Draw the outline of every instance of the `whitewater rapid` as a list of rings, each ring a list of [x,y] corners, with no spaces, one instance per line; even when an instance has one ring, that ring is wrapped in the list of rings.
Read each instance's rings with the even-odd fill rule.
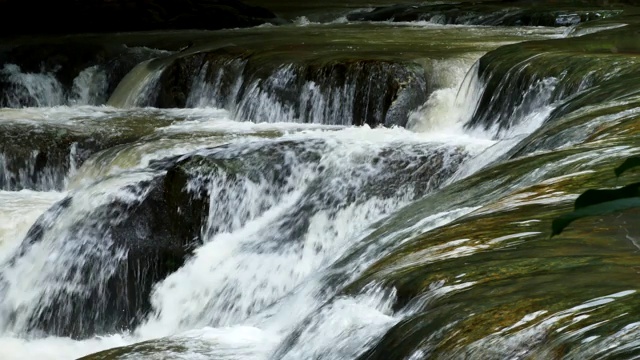
[[[116,102],[132,109],[120,109],[108,106],[64,106],[0,111],[0,118],[7,121],[60,122],[70,125],[108,126],[121,116],[155,116],[167,121],[140,141],[100,152],[69,174],[64,191],[0,191],[0,262],[11,258],[31,226],[51,205],[70,195],[75,195],[68,221],[88,216],[94,208],[113,199],[134,196],[121,190],[151,174],[144,171],[152,161],[224,144],[235,150],[245,147],[267,148],[278,143],[308,144],[307,150],[320,153],[319,164],[307,164],[294,153],[287,153],[286,164],[292,168],[282,192],[268,184],[242,180],[230,187],[225,178],[214,184],[211,193],[236,192],[219,205],[212,196],[210,213],[230,219],[219,232],[203,229],[204,242],[185,265],[155,286],[151,300],[153,311],[140,325],[128,332],[77,340],[56,337],[24,338],[19,317],[10,321],[0,313],[0,347],[3,359],[71,359],[110,348],[150,341],[161,351],[148,358],[199,359],[298,359],[303,358],[354,359],[408,314],[392,310],[395,292],[373,284],[356,296],[338,295],[341,288],[396,245],[389,240],[403,233],[407,239],[464,216],[477,208],[449,209],[371,243],[361,243],[388,216],[414,201],[416,182],[400,186],[391,196],[362,198],[335,208],[318,206],[307,219],[306,231],[290,244],[277,244],[282,227],[275,226],[303,211],[314,186],[321,186],[325,194],[356,191],[384,176],[385,169],[374,160],[394,150],[409,159],[407,166],[421,167],[421,161],[437,154],[442,170],[453,169],[444,179],[444,184],[469,176],[507,152],[517,141],[540,126],[553,107],[548,103],[523,116],[525,120],[505,134],[491,130],[467,130],[463,125],[471,118],[483,87],[477,78],[475,63],[481,54],[475,53],[462,58],[432,63],[435,90],[425,104],[411,115],[408,128],[378,128],[280,122],[237,121],[232,111],[211,107],[161,110],[135,107],[139,98],[125,95]],[[28,309],[47,297],[52,283],[67,270],[54,259],[65,239],[66,223],[57,223],[46,239],[8,269],[0,270],[4,280],[11,284],[6,297],[0,301],[0,309]],[[80,104],[90,104],[102,94],[99,86],[93,91],[78,91],[73,97]],[[43,74],[42,83],[55,101],[48,105],[64,103],[55,85]],[[440,294],[473,285],[461,282],[453,287],[434,287],[434,293]],[[87,83],[103,82],[99,70],[82,75]],[[363,254],[358,261],[344,266],[340,261],[356,251]],[[19,81],[19,69],[7,67],[3,70]],[[147,96],[147,86],[158,78],[139,84],[141,94]],[[194,97],[190,103],[196,106],[210,105]],[[436,183],[427,193],[443,185]]]

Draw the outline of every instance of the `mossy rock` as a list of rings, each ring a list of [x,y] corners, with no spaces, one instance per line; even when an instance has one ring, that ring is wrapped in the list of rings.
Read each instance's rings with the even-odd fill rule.
[[[611,99],[624,93],[628,94],[636,89],[629,77],[634,77],[640,67],[637,55],[640,51],[638,44],[640,40],[640,23],[633,22],[636,17],[629,16],[619,18],[630,23],[625,27],[606,30],[578,37],[528,42],[504,46],[488,53],[481,58],[479,64],[478,75],[485,85],[484,91],[474,115],[467,127],[497,128],[501,130],[509,129],[533,107],[537,107],[568,99],[573,95],[581,93],[580,98],[568,102],[555,111],[554,118],[595,101]],[[614,84],[615,80],[622,83]]]
[[[63,190],[72,166],[77,169],[93,154],[115,146],[134,142],[154,132],[157,126],[170,125],[172,121],[138,115],[128,116],[124,113],[123,118],[114,117],[108,120],[111,128],[105,128],[103,123],[89,119],[85,121],[75,119],[76,123],[68,124],[51,121],[39,122],[7,121],[0,123],[0,153],[3,164],[0,168],[0,188],[7,190],[29,189],[42,191]],[[119,131],[110,131],[116,127]]]
[[[166,354],[166,360],[178,354],[190,353],[193,349],[186,345],[180,343],[181,339],[160,339],[156,340],[147,341],[127,346],[119,347],[102,351],[82,357],[76,360],[116,360],[129,358],[133,356],[137,357],[152,356],[159,354]]]
[[[572,208],[571,201],[547,201],[549,197],[580,193],[593,186],[615,186],[613,170],[626,155],[613,152],[618,146],[635,142],[637,134],[608,144],[600,142],[510,161],[454,184],[412,205],[423,207],[419,219],[438,211],[437,204],[450,204],[447,193],[458,199],[456,207],[472,206],[494,199],[479,209],[445,226],[398,240],[404,243],[372,266],[347,289],[347,293],[358,293],[369,284],[376,283],[396,290],[395,311],[410,314],[387,332],[376,346],[362,355],[361,359],[406,358],[419,351],[430,357],[463,358],[467,356],[482,358],[503,358],[529,351],[536,354],[569,354],[578,350],[589,336],[610,337],[631,322],[623,314],[640,315],[636,293],[627,291],[636,288],[637,245],[627,237],[640,233],[636,218],[639,212],[633,210],[597,218],[576,221],[559,236],[551,238],[551,220]],[[572,324],[571,317],[581,315],[580,307],[611,295],[606,305],[589,310],[590,319]],[[544,164],[556,164],[557,168],[529,184],[523,181],[533,169],[539,169],[538,161]],[[589,153],[592,162],[575,164],[560,159]],[[495,193],[485,194],[485,190],[474,185],[490,183]],[[593,324],[592,330],[569,335],[573,329],[583,328]],[[515,190],[507,188],[509,183],[519,183],[523,187]],[[596,156],[609,148],[608,156]],[[578,173],[571,177],[561,177],[569,173]],[[545,179],[560,176],[552,181]],[[373,238],[383,236],[378,232]]]

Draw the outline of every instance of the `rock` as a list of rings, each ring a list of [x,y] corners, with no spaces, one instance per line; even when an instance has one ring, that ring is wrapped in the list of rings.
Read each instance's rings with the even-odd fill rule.
[[[117,125],[119,132],[110,131],[98,122],[87,121],[80,126],[50,122],[23,122],[5,121],[0,124],[0,189],[13,191],[28,189],[40,191],[63,190],[67,179],[73,169],[77,169],[92,155],[100,151],[117,145],[130,143],[144,136],[153,132],[157,123],[153,119],[137,116],[132,116],[127,123]],[[141,121],[147,120],[146,124],[139,126],[134,125],[136,120]]]
[[[108,349],[81,357],[76,360],[113,360],[131,358],[143,358],[152,354],[157,354],[165,352],[170,352],[172,357],[179,356],[183,356],[187,357],[194,353],[193,348],[185,345],[183,339],[175,339],[168,337],[166,338],[156,339],[130,345]]]
[[[201,70],[199,69],[204,63],[204,54],[196,54],[195,56],[187,57],[181,57],[173,61],[168,67],[164,69],[158,83],[157,96],[154,106],[161,108],[182,108],[186,107],[189,94],[193,85],[194,77]]]
[[[285,61],[260,52],[251,52],[241,48],[227,47],[221,49],[186,54],[177,58],[164,69],[158,84],[158,99],[152,106],[165,107],[201,106],[205,104],[226,108],[234,113],[240,119],[314,122],[327,124],[404,126],[408,119],[408,114],[426,101],[428,95],[424,69],[416,63],[376,59],[318,59]]]
[[[10,261],[9,266],[18,266],[39,243],[57,243],[61,263],[49,264],[46,272],[55,278],[59,285],[44,293],[37,305],[19,314],[11,315],[27,330],[53,335],[77,338],[130,330],[143,319],[150,309],[150,294],[155,284],[180,267],[200,242],[201,229],[208,213],[208,198],[205,192],[187,191],[188,171],[181,162],[170,159],[154,163],[155,170],[168,169],[150,179],[127,184],[103,204],[92,209],[82,210],[83,192],[91,192],[102,185],[97,183],[72,195],[55,205],[36,222],[27,235],[17,255]],[[72,222],[61,231],[56,222]],[[85,211],[81,217],[70,219],[76,211]],[[128,196],[117,197],[125,192]]]
[[[285,65],[279,64],[273,67],[270,74],[266,76],[260,74],[266,70],[259,61],[254,64],[250,58],[244,73],[248,75],[238,97],[237,116],[242,119],[284,119],[281,121],[292,121],[299,119],[304,122],[329,124],[362,125],[366,124],[372,127],[380,125],[390,126],[395,125],[404,126],[408,119],[408,113],[424,103],[427,98],[427,87],[423,69],[416,64],[373,59],[354,59],[320,60],[308,63]]]
[[[30,286],[39,297],[17,307],[14,303],[5,304],[0,299],[0,314],[12,319],[13,330],[76,338],[131,330],[149,314],[151,293],[154,285],[182,266],[202,240],[203,232],[210,236],[220,231],[228,231],[235,208],[228,202],[224,191],[219,193],[221,206],[216,206],[216,218],[208,222],[210,201],[209,189],[212,182],[234,194],[241,194],[243,181],[266,182],[283,188],[292,169],[286,166],[287,152],[294,148],[300,150],[301,160],[311,161],[319,155],[314,152],[306,153],[305,144],[284,142],[273,147],[249,149],[245,146],[229,149],[225,146],[210,149],[210,154],[193,154],[153,162],[147,169],[105,178],[75,192],[42,215],[30,230],[15,256],[6,264],[7,268],[26,266],[42,266],[41,276],[30,280]],[[49,246],[56,248],[56,255],[38,264],[32,264],[30,253]],[[12,293],[12,285],[0,278],[0,294]],[[281,196],[274,187],[272,196]]]
[[[353,13],[346,17],[351,21],[394,21],[398,22],[427,21],[444,24],[488,25],[495,26],[569,26],[618,14],[620,10],[612,9],[608,6],[601,6],[594,2],[590,4],[566,4],[553,1],[540,1],[536,2],[526,1],[475,1],[474,2],[443,4],[413,5],[414,4],[379,7],[370,11]]]
[[[10,16],[20,16],[28,13],[29,21],[16,23],[8,21],[1,21],[0,29],[5,36],[45,33],[68,34],[94,32],[98,33],[111,32],[187,29],[207,29],[212,30],[226,28],[251,27],[271,21],[280,21],[273,13],[262,7],[250,6],[236,0],[199,0],[183,1],[161,0],[93,0],[89,1],[67,0],[52,2],[7,0],[0,3],[0,13]]]
[[[373,283],[394,290],[395,300],[393,307],[396,314],[403,314],[403,318],[386,332],[376,344],[357,359],[364,360],[406,358],[418,353],[422,359],[446,356],[481,358],[508,358],[523,350],[523,338],[530,353],[542,354],[551,347],[574,347],[588,337],[615,333],[629,322],[618,314],[640,314],[636,293],[609,306],[594,307],[587,322],[579,326],[586,331],[578,336],[566,336],[578,333],[575,328],[564,330],[581,310],[595,299],[633,287],[634,271],[628,267],[636,261],[635,244],[630,243],[627,236],[640,232],[639,223],[632,221],[640,214],[637,209],[577,221],[558,237],[550,238],[552,219],[572,210],[572,201],[552,200],[553,194],[577,194],[596,184],[606,187],[617,186],[612,169],[627,155],[622,154],[601,156],[604,150],[635,142],[635,135],[628,135],[620,144],[603,142],[578,149],[567,149],[502,163],[485,173],[481,172],[458,182],[431,197],[420,200],[413,211],[420,213],[419,220],[437,211],[437,205],[452,199],[457,202],[456,208],[485,204],[480,208],[448,224],[408,238],[403,234],[397,239],[405,242],[374,264],[346,290],[349,295],[359,294]],[[529,174],[551,161],[560,168],[533,181]],[[572,158],[576,153],[593,159],[588,163],[572,164],[562,160]],[[565,179],[557,177],[577,169],[591,171]],[[397,214],[390,221],[402,221],[409,214]],[[387,231],[393,234],[399,227],[393,227]],[[522,184],[515,192],[513,184]],[[526,317],[541,312],[540,317]]]
[[[640,51],[638,44],[640,37],[640,25],[634,17],[622,17],[618,20],[629,21],[629,26],[606,30],[578,37],[527,42],[503,46],[486,54],[479,60],[478,75],[484,84],[484,90],[472,119],[465,126],[469,128],[479,127],[504,131],[516,125],[537,109],[567,100],[552,113],[550,120],[556,119],[563,114],[605,99],[623,95],[632,88],[626,80],[635,75],[639,68],[635,59]],[[615,91],[606,90],[597,91],[596,85],[615,78],[626,85],[617,86]],[[581,94],[578,99],[571,100],[571,96]]]
[[[4,51],[0,52],[0,106],[17,108],[22,107],[64,105],[75,101],[76,91],[83,90],[91,86],[98,87],[101,95],[93,105],[102,104],[107,96],[112,93],[122,78],[140,62],[169,52],[142,47],[127,47],[122,41],[76,37],[69,39],[51,38],[38,41],[16,41]],[[78,84],[82,89],[74,89],[75,83],[85,70],[93,68],[101,73],[101,77],[91,83]],[[30,81],[29,76],[38,78]],[[51,88],[45,90],[43,86]]]

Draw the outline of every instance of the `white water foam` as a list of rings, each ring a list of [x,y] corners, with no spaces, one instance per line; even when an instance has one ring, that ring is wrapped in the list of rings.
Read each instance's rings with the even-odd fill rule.
[[[459,119],[451,129],[438,123],[427,132],[415,133],[401,129],[331,128],[287,129],[279,140],[312,142],[320,137],[329,148],[321,151],[321,162],[329,172],[318,175],[318,168],[307,164],[296,164],[295,171],[287,179],[296,186],[277,197],[270,197],[264,185],[240,186],[247,198],[235,198],[228,210],[234,212],[234,220],[247,213],[241,221],[232,221],[220,232],[213,233],[187,264],[157,286],[153,297],[154,313],[131,336],[119,335],[79,341],[51,337],[26,341],[9,334],[0,338],[0,345],[16,351],[16,359],[39,357],[57,359],[74,357],[109,347],[168,336],[167,345],[177,340],[188,348],[186,352],[159,346],[159,354],[149,356],[195,359],[209,357],[228,359],[266,359],[312,357],[331,359],[351,358],[360,353],[403,316],[390,311],[394,291],[370,288],[360,294],[331,299],[341,284],[334,284],[329,280],[335,271],[349,279],[382,254],[374,249],[348,269],[331,269],[333,263],[350,252],[372,230],[369,226],[410,201],[411,185],[389,198],[368,197],[366,201],[354,202],[338,209],[319,208],[309,217],[306,232],[295,241],[284,238],[282,220],[303,210],[294,206],[303,200],[303,191],[310,188],[316,178],[327,182],[330,190],[343,191],[345,187],[340,174],[357,183],[366,179],[377,179],[385,173],[374,166],[367,168],[376,154],[390,155],[380,150],[403,148],[412,150],[400,156],[410,155],[414,147],[427,143],[439,149],[445,148],[453,152],[467,150],[472,156],[493,143],[490,139],[458,131]],[[474,209],[459,209],[437,215],[415,225],[401,236],[418,234],[467,213]],[[42,286],[41,280],[18,278],[19,272],[12,272],[12,283],[24,282],[13,294],[13,300],[29,306],[34,285],[37,293]],[[431,108],[443,102],[456,109],[451,94],[434,97]],[[104,194],[85,193],[86,203],[105,201]],[[267,209],[246,211],[259,197]],[[445,293],[448,288],[440,286],[433,293]],[[176,125],[166,132],[187,129]],[[391,184],[381,180],[379,186],[388,188]],[[40,257],[46,258],[48,253],[38,250]],[[442,167],[451,166],[446,156]],[[40,266],[40,273],[51,269]],[[250,140],[239,144],[246,145],[256,140]],[[451,285],[458,288],[471,284]],[[384,239],[389,243],[393,234]],[[199,119],[189,125],[198,125]],[[37,265],[43,262],[34,258]]]
[[[33,343],[43,347],[60,346],[58,354],[71,353],[83,355],[89,347],[93,350],[166,336],[183,337],[194,329],[203,329],[198,341],[213,341],[209,351],[220,355],[223,348],[235,353],[231,358],[245,358],[246,351],[227,349],[236,345],[227,343],[228,334],[246,334],[255,351],[255,358],[266,358],[299,321],[321,305],[312,293],[327,286],[321,278],[311,281],[321,269],[328,267],[368,232],[367,226],[410,200],[411,192],[409,188],[388,199],[375,197],[343,207],[337,212],[331,208],[320,209],[310,216],[308,228],[301,242],[274,244],[274,251],[262,247],[271,238],[276,240],[285,227],[273,226],[297,212],[295,205],[302,201],[306,190],[318,177],[317,164],[299,163],[289,178],[296,186],[273,199],[267,192],[269,187],[237,189],[239,203],[226,203],[229,209],[244,213],[259,200],[269,208],[265,213],[254,209],[246,221],[229,222],[230,227],[212,236],[189,263],[158,286],[153,298],[156,313],[130,337],[122,335],[102,339],[76,342],[55,338],[37,340]],[[454,137],[449,134],[418,134],[402,129],[337,128],[310,126],[288,126],[247,124],[241,123],[240,129],[247,127],[286,130],[276,141],[281,142],[295,141],[312,144],[320,140],[330,147],[322,151],[323,158],[320,162],[324,168],[332,170],[324,176],[349,175],[344,179],[337,178],[326,184],[336,191],[342,188],[344,180],[359,182],[384,175],[386,170],[366,165],[381,151],[402,151],[395,155],[388,153],[384,156],[405,157],[418,149],[451,148],[454,154],[459,146],[475,153],[488,144],[466,137]],[[60,229],[37,246],[12,271],[3,273],[10,281],[21,285],[12,289],[4,301],[12,303],[9,307],[28,306],[37,302],[51,284],[47,277],[41,279],[20,277],[21,272],[58,274],[42,252],[64,256],[58,241],[64,239],[65,220],[54,225]],[[342,351],[358,351],[396,320],[373,307],[369,315],[364,311],[354,315],[353,324],[364,324],[373,319],[379,319],[358,335],[363,344]],[[106,183],[99,188],[104,194],[91,192],[74,202],[72,213],[64,218],[77,219],[84,211],[84,204],[93,209],[111,196]],[[345,299],[324,310],[322,323],[335,321],[349,313],[351,309],[365,309],[358,299]],[[292,317],[290,308],[274,306],[289,296],[297,297],[296,315]],[[26,343],[13,337],[5,337],[3,341],[9,346],[25,351]],[[240,138],[234,140],[243,147],[274,140]],[[304,283],[310,291],[299,294],[296,289]],[[27,271],[35,265],[39,265],[42,270],[35,272]],[[325,348],[328,344],[310,344],[318,349]],[[353,332],[345,327],[345,335]],[[220,127],[234,125],[228,122]]]
[[[13,84],[16,89],[11,93],[5,93],[6,99],[0,99],[0,105],[4,106],[17,108],[32,105],[40,107],[62,105],[65,101],[64,89],[53,73],[49,72],[33,73],[24,73],[18,65],[12,64],[5,64],[0,71],[0,75],[6,77],[7,81]]]
[[[483,90],[483,87],[478,78],[478,66],[477,61],[482,54],[475,55],[471,54],[467,57],[452,60],[434,61],[431,65],[431,71],[434,75],[431,79],[430,88],[439,88],[433,92],[426,103],[419,109],[411,114],[406,128],[418,132],[437,132],[442,131],[456,133],[463,132],[462,127],[473,115]]]
[[[95,65],[82,70],[74,80],[72,85],[71,94],[68,101],[70,105],[97,105],[104,104],[106,101],[108,86],[108,75],[102,67],[98,65]]]
[[[0,191],[0,218],[3,219],[0,223],[0,263],[4,263],[6,257],[14,253],[31,226],[39,216],[55,202],[62,199],[65,195],[64,193],[54,192],[38,192],[27,190],[23,190],[18,192]]]

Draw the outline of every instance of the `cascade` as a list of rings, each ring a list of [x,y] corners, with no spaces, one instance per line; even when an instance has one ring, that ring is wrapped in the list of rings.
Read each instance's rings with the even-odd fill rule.
[[[425,70],[417,64],[407,64],[384,61],[355,61],[350,59],[327,64],[265,63],[258,57],[254,58],[245,54],[229,54],[222,49],[210,52],[169,56],[165,58],[141,63],[125,76],[109,99],[107,105],[118,107],[147,106],[170,107],[215,107],[228,109],[236,120],[254,119],[259,122],[281,122],[312,123],[334,125],[405,125],[408,113],[423,103],[427,92]]]
[[[120,82],[107,102],[107,105],[117,107],[127,108],[139,106],[147,106],[154,103],[155,91],[155,86],[161,76],[164,66],[160,65],[159,67],[153,66],[155,60],[153,59],[142,62],[132,69]]]
[[[49,73],[23,73],[19,65],[13,64],[5,64],[0,74],[4,83],[8,83],[11,90],[5,93],[1,103],[3,107],[12,107],[35,106],[41,107],[61,105],[64,100],[64,93],[62,87],[53,74]]]
[[[612,169],[640,151],[637,145],[640,102],[638,95],[637,20],[614,7],[603,12],[585,5],[573,12],[528,8],[502,9],[486,3],[395,6],[376,0],[376,8],[347,8],[327,3],[309,17],[330,22],[310,22],[304,8],[290,10],[300,18],[292,23],[241,29],[80,36],[85,42],[98,41],[100,52],[87,54],[79,70],[56,68],[52,63],[70,64],[67,58],[52,56],[39,73],[0,54],[0,197],[0,359],[224,359],[228,360],[490,358],[634,358],[640,354],[637,272],[637,208],[576,221],[561,234],[550,238],[552,220],[573,209],[573,200],[590,187],[615,187],[637,175],[631,171],[616,180]]]

